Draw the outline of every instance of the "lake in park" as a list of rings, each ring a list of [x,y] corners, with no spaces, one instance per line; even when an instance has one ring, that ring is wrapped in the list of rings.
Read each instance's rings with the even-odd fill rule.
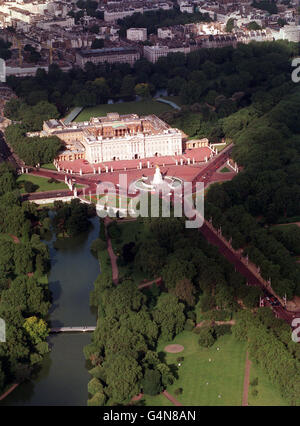
[[[91,311],[89,304],[89,296],[96,278],[100,271],[99,262],[90,252],[90,244],[99,236],[99,217],[91,219],[92,226],[89,232],[80,235],[74,238],[68,238],[55,242],[55,237],[48,243],[51,259],[51,270],[49,276],[49,287],[53,296],[52,306],[50,312],[51,327],[72,326],[96,326],[96,314]],[[88,372],[82,348],[91,341],[91,333],[62,333],[50,335],[49,340],[51,351],[44,359],[40,371],[33,376],[31,380],[19,385],[8,397],[1,401],[0,405],[86,405],[88,397],[87,385],[91,377]]]

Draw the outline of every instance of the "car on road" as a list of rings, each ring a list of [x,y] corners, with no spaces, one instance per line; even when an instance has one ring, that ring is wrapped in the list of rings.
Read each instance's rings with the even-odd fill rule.
[[[280,306],[280,303],[274,296],[270,298],[270,302],[272,306]]]

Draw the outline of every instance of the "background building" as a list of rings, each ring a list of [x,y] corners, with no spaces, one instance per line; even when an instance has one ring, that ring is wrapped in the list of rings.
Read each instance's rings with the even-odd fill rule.
[[[128,40],[137,41],[143,41],[147,40],[147,29],[145,28],[131,28],[127,30],[127,38]]]
[[[82,50],[76,53],[76,64],[82,68],[87,62],[91,62],[95,64],[102,63],[117,63],[119,62],[124,63],[128,63],[132,65],[140,58],[140,54],[138,50],[134,48],[122,47],[118,47],[114,48],[94,49],[86,50]]]

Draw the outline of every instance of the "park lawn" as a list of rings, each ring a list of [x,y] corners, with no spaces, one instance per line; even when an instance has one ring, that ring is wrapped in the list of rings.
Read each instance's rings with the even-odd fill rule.
[[[218,153],[221,152],[225,147],[226,149],[227,144],[225,142],[224,144],[215,146],[215,147],[218,151]]]
[[[23,184],[24,181],[29,181],[36,185],[38,185],[38,187],[35,192],[42,192],[46,191],[64,189],[68,189],[68,187],[64,182],[50,183],[47,181],[50,179],[28,174],[22,174],[17,178],[17,182],[21,193],[25,193],[25,190]]]
[[[178,378],[173,385],[167,387],[167,391],[185,406],[240,406],[242,403],[244,374],[246,355],[246,343],[240,342],[234,339],[232,335],[225,335],[219,338],[211,348],[203,348],[198,345],[198,335],[189,331],[183,331],[171,342],[160,342],[158,349],[162,351],[167,344],[173,343],[182,344],[185,349],[181,353],[175,354],[166,353],[166,363],[178,365],[177,358],[183,356],[184,358],[178,371]],[[175,390],[182,387],[183,391],[181,395],[176,395]],[[220,348],[219,352],[216,347]],[[221,395],[220,399],[217,395]]]
[[[229,168],[225,167],[221,169],[220,172],[223,173],[227,173],[231,171]]]
[[[112,277],[112,274],[111,263],[110,259],[107,249],[98,252],[98,258],[100,266],[100,272],[103,273],[107,274]]]
[[[49,170],[55,170],[55,171],[57,170],[53,163],[49,163],[47,164],[43,164],[41,167],[41,168]]]
[[[107,113],[112,112],[116,112],[121,115],[134,113],[140,115],[156,114],[160,114],[164,112],[173,110],[173,108],[166,104],[158,102],[154,100],[150,99],[151,100],[144,100],[131,102],[127,102],[114,104],[101,104],[94,107],[86,108],[79,114],[75,120],[77,122],[86,121],[93,117],[106,116]]]
[[[112,206],[118,208],[120,200],[121,200],[122,208],[123,206],[128,207],[128,204],[132,198],[130,197],[122,197],[118,195],[104,194],[99,196],[99,204],[104,205],[106,204],[108,208]],[[97,196],[92,195],[92,200],[95,201],[93,200],[97,201]]]
[[[285,406],[289,404],[282,398],[279,390],[272,384],[266,375],[259,366],[255,365],[252,361],[250,372],[250,383],[254,378],[258,378],[258,385],[254,387],[250,385],[249,387],[248,400],[248,406]],[[252,392],[254,388],[258,391],[258,395],[253,397]]]
[[[147,406],[170,406],[174,407],[174,405],[162,394],[158,394],[160,395],[152,396],[148,395],[144,395],[141,401]]]

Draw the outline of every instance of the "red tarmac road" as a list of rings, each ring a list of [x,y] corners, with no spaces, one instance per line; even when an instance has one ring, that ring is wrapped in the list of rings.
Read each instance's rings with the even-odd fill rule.
[[[242,275],[246,278],[249,285],[253,285],[260,286],[264,291],[268,291],[254,274],[240,259],[238,255],[234,254],[216,234],[204,223],[202,227],[199,229],[208,242],[218,247],[220,252],[230,263],[234,265],[236,270]],[[275,315],[282,319],[286,321],[290,324],[294,317],[294,314],[287,311],[281,306],[277,307],[272,307],[273,311]]]

